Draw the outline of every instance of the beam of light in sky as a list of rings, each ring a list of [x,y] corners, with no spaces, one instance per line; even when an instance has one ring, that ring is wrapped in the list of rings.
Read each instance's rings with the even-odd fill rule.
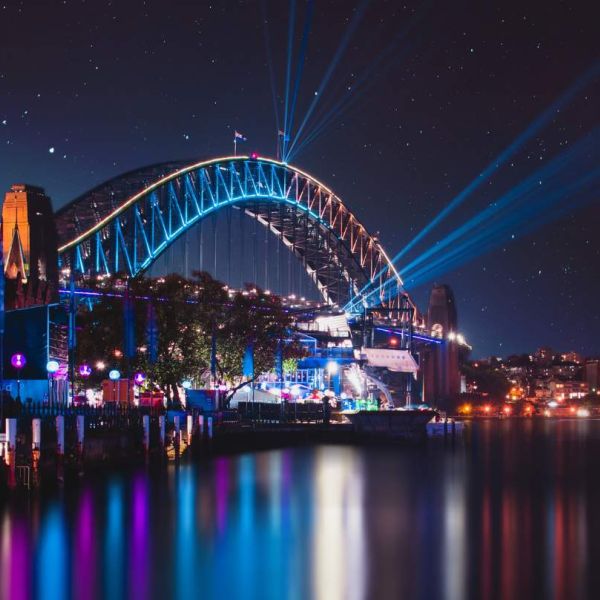
[[[282,156],[285,157],[287,140],[289,135],[288,124],[289,103],[290,85],[292,66],[293,45],[295,26],[295,18],[296,4],[295,0],[290,0],[288,28],[288,37],[287,58],[286,67],[285,90],[284,121],[284,130]]]
[[[301,43],[297,61],[293,92],[288,124],[284,133],[287,138],[289,133],[293,130],[295,112],[304,66],[313,13],[314,7],[314,0],[308,0],[307,3],[305,19],[303,30]]]
[[[501,197],[437,243],[399,272],[405,281],[413,277],[415,268],[427,260],[427,265],[421,269],[430,269],[445,261],[448,254],[436,259],[435,255],[439,254],[451,244],[456,243],[451,252],[456,252],[466,244],[470,246],[473,233],[485,227],[489,236],[507,221],[497,220],[502,211],[511,211],[509,216],[511,225],[516,226],[530,215],[531,210],[542,210],[542,204],[539,198],[546,194],[552,199],[556,197],[556,193],[548,192],[549,189],[564,189],[563,181],[565,176],[569,182],[582,169],[593,172],[594,159],[597,163],[599,143],[600,129],[597,127],[580,140],[512,188]],[[383,285],[362,296],[357,297],[345,307],[350,311],[360,303],[389,288],[391,282],[387,281]],[[524,209],[519,207],[525,200],[529,205]],[[467,238],[462,242],[458,242],[462,238]],[[537,215],[538,222],[541,215]]]
[[[567,150],[561,153],[541,168],[522,181],[493,203],[424,252],[399,271],[406,277],[420,264],[428,260],[433,256],[464,235],[479,227],[481,223],[495,215],[508,206],[522,198],[524,194],[539,187],[543,183],[547,189],[553,178],[559,174],[574,161],[580,159],[589,149],[590,145],[598,144],[598,128],[574,144]]]
[[[261,17],[263,22],[263,30],[264,40],[267,62],[273,105],[276,128],[278,132],[280,129],[280,123],[279,110],[277,98],[277,90],[272,57],[267,13],[266,0],[260,0]]]
[[[575,197],[592,186],[597,184],[600,179],[600,168],[597,168],[580,179],[546,196],[536,199],[532,198],[531,204],[527,204],[519,214],[510,214],[506,216],[492,229],[483,229],[464,243],[454,248],[433,264],[429,264],[414,273],[404,285],[408,290],[428,282],[451,269],[478,257],[487,252],[494,249],[509,239],[514,239],[519,236],[532,231],[549,222],[591,201],[591,196],[581,197]]]
[[[460,205],[496,171],[502,166],[528,141],[548,124],[574,97],[600,74],[600,61],[598,61],[572,84],[565,92],[544,111],[506,148],[473,180],[456,196],[452,199],[448,205],[399,252],[391,259],[394,264],[420,241],[435,227],[456,208]],[[367,284],[360,290],[359,295],[363,294],[371,285]],[[377,280],[384,270],[380,273],[372,279]]]
[[[289,152],[289,160],[298,155],[303,149],[322,135],[333,122],[347,112],[368,89],[372,88],[377,79],[376,75],[380,76],[406,56],[413,48],[406,47],[400,52],[396,51],[399,44],[404,41],[411,29],[415,27],[425,14],[431,3],[427,2],[421,8],[409,21],[393,39],[375,58],[372,62],[346,89],[342,96],[334,104],[305,135],[303,140],[297,146],[294,152]]]
[[[287,156],[293,149],[299,137],[302,133],[321,98],[330,80],[332,75],[347,47],[351,38],[360,22],[368,4],[369,0],[362,0],[345,32],[323,77],[296,134],[289,150],[284,155],[284,161],[287,161]]]

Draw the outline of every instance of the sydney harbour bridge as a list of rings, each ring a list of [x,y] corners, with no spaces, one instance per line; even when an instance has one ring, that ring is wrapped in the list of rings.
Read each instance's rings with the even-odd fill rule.
[[[381,290],[380,294],[372,294],[368,302],[391,308],[400,308],[401,297],[406,297],[400,276],[379,243],[331,190],[311,176],[292,166],[270,159],[240,156],[222,158],[191,164],[166,163],[131,172],[98,186],[66,206],[56,214],[61,266],[81,275],[107,275],[124,271],[132,277],[142,273],[183,234],[209,216],[227,207],[238,206],[276,236],[297,258],[318,289],[325,303],[341,307],[354,302],[363,290]],[[393,293],[385,292],[392,283]]]

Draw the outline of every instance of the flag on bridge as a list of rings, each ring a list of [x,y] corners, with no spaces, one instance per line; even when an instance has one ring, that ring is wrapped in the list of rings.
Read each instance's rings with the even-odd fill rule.
[[[234,137],[233,141],[234,147],[234,156],[238,155],[237,154],[237,145],[238,141],[243,142],[247,141],[247,138],[242,134],[236,130],[234,132]]]

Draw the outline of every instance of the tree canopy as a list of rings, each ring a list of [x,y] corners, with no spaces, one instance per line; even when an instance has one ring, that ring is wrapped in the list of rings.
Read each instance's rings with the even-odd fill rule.
[[[216,365],[219,380],[232,383],[241,379],[243,355],[248,344],[253,346],[255,373],[266,372],[274,368],[275,354],[279,341],[288,337],[291,318],[278,296],[249,286],[245,290],[233,292],[205,272],[195,272],[190,280],[176,274],[154,279],[140,277],[129,280],[116,276],[109,279],[88,281],[87,286],[99,294],[90,305],[80,305],[77,318],[77,364],[85,362],[93,367],[99,362],[105,363],[106,369],[117,368],[126,376],[142,370],[146,378],[177,399],[177,388],[184,379],[192,379],[201,384],[206,382],[210,374],[212,338],[216,343]],[[126,345],[126,303],[131,307],[129,312],[133,334],[132,355],[128,356]],[[283,358],[299,356],[298,348],[291,344],[283,344]],[[91,378],[98,383],[107,375],[95,368]],[[152,348],[153,337],[157,341]]]

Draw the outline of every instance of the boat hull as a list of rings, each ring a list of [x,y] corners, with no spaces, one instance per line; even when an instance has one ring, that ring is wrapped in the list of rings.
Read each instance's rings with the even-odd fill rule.
[[[364,410],[345,414],[358,434],[381,437],[409,438],[426,436],[426,424],[437,414],[432,410],[391,410],[369,411]]]

